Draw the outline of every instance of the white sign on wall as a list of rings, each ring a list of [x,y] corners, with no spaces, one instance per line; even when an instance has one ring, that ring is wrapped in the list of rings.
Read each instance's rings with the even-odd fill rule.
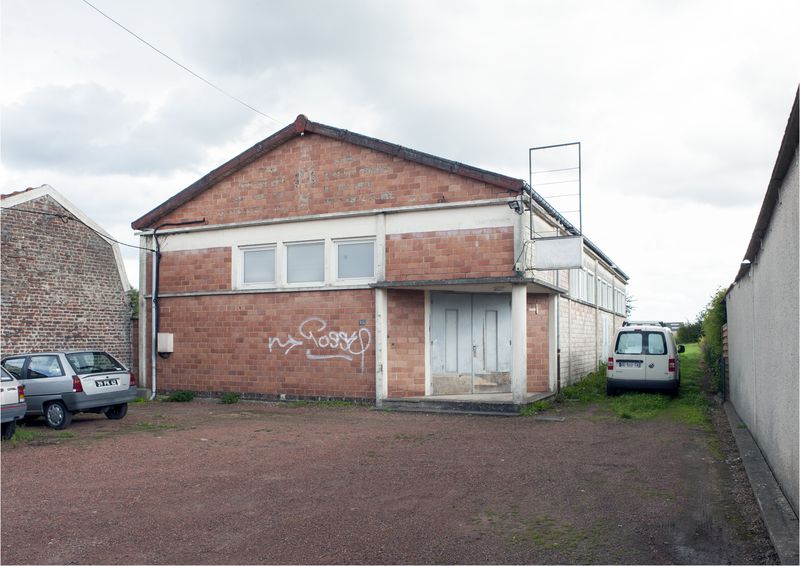
[[[561,237],[542,238],[534,240],[534,264],[533,269],[538,270],[545,270],[582,268],[583,240],[582,236],[565,236]]]

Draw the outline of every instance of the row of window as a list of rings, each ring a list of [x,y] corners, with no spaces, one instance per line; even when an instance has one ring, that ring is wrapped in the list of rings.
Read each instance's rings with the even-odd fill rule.
[[[239,279],[239,287],[264,287],[288,285],[312,285],[323,284],[331,280],[346,283],[361,283],[375,280],[375,239],[359,238],[361,239],[307,241],[303,242],[277,243],[239,247],[240,258]],[[326,249],[332,257],[331,275],[326,279]]]
[[[621,315],[625,315],[625,290],[614,288],[612,284],[599,277],[596,277],[594,272],[584,267],[584,268],[570,270],[570,295],[575,298],[615,312]]]

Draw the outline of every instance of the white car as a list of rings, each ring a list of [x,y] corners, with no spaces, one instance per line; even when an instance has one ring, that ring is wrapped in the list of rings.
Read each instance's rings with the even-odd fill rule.
[[[680,361],[678,355],[686,350],[683,345],[678,346],[669,327],[648,323],[640,324],[627,324],[617,330],[608,360],[607,371],[607,395],[613,395],[622,389],[663,391],[677,396],[680,384]]]
[[[62,429],[69,425],[74,413],[83,412],[104,413],[108,419],[121,419],[126,415],[129,402],[136,400],[137,392],[133,373],[106,352],[96,351],[78,351],[74,352],[50,352],[23,354],[3,358],[1,366],[17,378],[25,388],[27,407],[26,417],[43,415],[48,426],[55,429]]]
[[[16,429],[16,421],[22,419],[26,413],[27,407],[25,400],[24,387],[10,374],[4,369],[0,368],[0,421],[2,424],[2,438],[7,440],[13,436]]]

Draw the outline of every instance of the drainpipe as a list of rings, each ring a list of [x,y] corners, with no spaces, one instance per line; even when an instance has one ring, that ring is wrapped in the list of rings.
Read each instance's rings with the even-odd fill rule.
[[[168,223],[162,223],[154,228],[152,236],[153,236],[154,248],[152,270],[151,314],[152,339],[151,356],[151,390],[150,401],[156,398],[156,389],[157,373],[156,369],[157,357],[157,339],[159,327],[160,315],[160,310],[158,298],[159,276],[159,268],[161,256],[160,247],[157,237],[157,233],[158,229],[169,226],[180,226],[205,223],[205,218],[202,219]]]

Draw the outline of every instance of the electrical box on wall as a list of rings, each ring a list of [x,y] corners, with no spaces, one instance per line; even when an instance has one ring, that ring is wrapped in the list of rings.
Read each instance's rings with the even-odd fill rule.
[[[159,332],[157,336],[157,346],[158,354],[163,358],[168,358],[173,352],[173,340],[174,336],[173,333],[163,333]]]

